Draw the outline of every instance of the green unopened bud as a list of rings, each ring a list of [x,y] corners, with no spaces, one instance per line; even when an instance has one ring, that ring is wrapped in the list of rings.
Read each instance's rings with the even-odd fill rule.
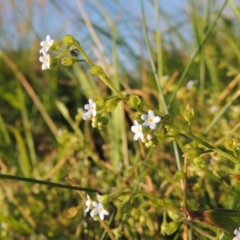
[[[105,105],[107,113],[108,112],[112,112],[117,106],[119,101],[115,98],[107,100]]]
[[[165,126],[165,127],[167,131],[167,133],[166,138],[170,141],[174,140],[179,134],[176,130],[168,126]]]
[[[97,107],[101,107],[105,106],[106,100],[102,97],[95,97],[97,98],[93,98],[94,102],[96,103]]]
[[[129,100],[127,101],[128,105],[133,106],[131,107],[136,107],[140,105],[141,104],[141,100],[140,97],[139,97],[136,95],[131,95],[130,97],[129,95]]]
[[[98,130],[102,130],[103,129],[103,125],[102,122],[98,122],[97,125]]]
[[[193,159],[193,163],[198,167],[200,168],[204,168],[205,166],[205,164],[202,158],[198,157]]]
[[[99,75],[103,74],[104,71],[103,70],[100,66],[95,65],[90,69],[90,73],[91,73],[95,75]]]
[[[61,64],[65,66],[71,66],[75,63],[75,59],[74,59],[70,57],[65,57],[61,59]]]
[[[101,195],[98,200],[100,201],[98,202],[101,202],[103,204],[108,204],[111,200],[110,196],[106,194],[107,195]]]
[[[200,153],[198,150],[199,149],[191,148],[185,148],[184,151],[183,157],[184,157],[191,160],[196,158],[199,157]]]
[[[65,35],[63,38],[63,42],[68,45],[70,46],[74,44],[76,42],[75,38],[70,35]]]
[[[63,42],[61,41],[54,41],[53,45],[49,48],[52,50],[57,50],[62,46]]]
[[[182,115],[184,118],[188,123],[190,125],[194,117],[194,109],[188,105],[187,104],[186,108],[181,110]]]
[[[108,124],[108,119],[107,118],[102,116],[101,119],[102,124],[105,126]]]
[[[68,218],[72,218],[75,217],[78,211],[78,208],[76,207],[72,207],[64,211],[64,216]]]
[[[239,139],[233,136],[227,136],[225,140],[225,147],[229,150],[233,151],[238,150],[239,146],[240,146],[240,142]]]
[[[145,142],[145,146],[149,148],[150,147],[154,147],[155,148],[156,147],[158,142],[156,137],[154,135],[148,134],[147,134]]]
[[[174,179],[175,181],[179,181],[184,179],[184,173],[183,169],[178,171],[174,174]]]

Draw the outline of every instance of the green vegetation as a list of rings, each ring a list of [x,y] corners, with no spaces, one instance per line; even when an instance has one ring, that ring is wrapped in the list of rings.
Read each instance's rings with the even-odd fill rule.
[[[122,4],[117,1],[105,6],[96,1],[92,10],[102,21],[97,21],[81,6],[78,12],[72,12],[80,22],[84,22],[89,32],[81,39],[66,32],[58,36],[48,52],[51,58],[51,69],[42,71],[39,59],[40,42],[47,36],[42,36],[28,47],[22,44],[19,48],[0,48],[0,170],[0,239],[42,239],[70,240],[81,239],[181,239],[185,240],[200,239],[232,239],[234,229],[240,227],[240,135],[240,30],[240,8],[231,0],[213,5],[209,1],[205,5],[189,0],[182,24],[189,28],[186,33],[181,26],[172,25],[169,14],[159,9],[157,0],[151,5],[153,19],[149,19],[145,7],[146,1],[137,2],[141,21],[133,14],[138,27],[123,10],[122,20],[117,21],[113,13]],[[90,214],[85,212],[87,196],[96,201],[96,192],[102,195],[101,200],[109,214],[103,221],[91,218]],[[137,132],[136,120],[141,124],[150,110],[162,120],[156,120],[157,129],[143,128],[145,141],[133,139]],[[96,103],[97,116],[89,117],[83,107],[89,103],[90,98]],[[36,33],[30,18],[21,18],[26,27],[25,32]],[[11,9],[23,16],[23,12],[11,1]],[[134,29],[139,37],[130,39],[130,29]],[[161,30],[160,23],[169,21],[165,31]],[[51,2],[52,6],[62,11],[57,2]],[[154,20],[157,26],[150,26],[149,22]],[[151,132],[151,138],[146,137]],[[231,17],[226,16],[230,11]]]

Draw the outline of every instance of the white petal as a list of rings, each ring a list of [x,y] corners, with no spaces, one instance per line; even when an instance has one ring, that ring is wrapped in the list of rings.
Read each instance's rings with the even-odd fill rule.
[[[89,110],[90,108],[90,104],[85,104],[84,107],[85,110]]]
[[[43,62],[44,61],[44,57],[42,56],[40,56],[39,59],[40,62]]]
[[[98,201],[100,202],[101,195],[98,194],[96,194],[97,198]],[[99,203],[99,206],[102,206],[102,204],[101,203]],[[100,204],[101,204],[101,205]]]
[[[95,216],[99,214],[99,212],[98,208],[94,208],[90,213],[90,216],[94,218]]]
[[[151,128],[149,129],[153,129],[152,130],[156,128],[156,123],[152,123],[149,127]]]
[[[155,116],[153,111],[151,110],[149,110],[148,113],[149,117],[154,117]]]
[[[134,124],[135,126],[139,126],[139,123],[135,120],[134,119]]]
[[[140,134],[136,133],[133,138],[134,141],[137,141],[139,137],[139,135]]]
[[[99,215],[101,220],[104,220],[104,215],[109,215],[109,212],[104,209],[99,213]]]
[[[139,137],[143,142],[144,140],[144,136],[142,132],[140,134],[139,132]]]
[[[100,207],[99,206],[99,203],[95,201],[91,204],[96,208]]]
[[[144,127],[148,127],[149,125],[148,121],[145,121],[142,126]]]
[[[157,116],[155,117],[154,118],[154,122],[157,123],[161,121],[161,117]]]
[[[92,115],[95,116],[97,115],[97,111],[95,110],[91,110]]]
[[[88,120],[91,116],[91,112],[89,111],[83,114],[83,120]]]
[[[132,126],[131,129],[132,132],[136,133],[137,131],[137,127],[136,126]]]
[[[89,99],[89,104],[92,105],[94,104],[94,101],[91,99]]]
[[[143,119],[145,122],[148,118],[148,115],[144,114],[141,116],[142,121]]]

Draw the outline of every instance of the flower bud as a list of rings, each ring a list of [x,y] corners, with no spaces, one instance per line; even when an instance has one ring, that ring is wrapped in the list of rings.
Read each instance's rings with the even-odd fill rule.
[[[107,100],[105,105],[107,113],[108,112],[112,112],[117,106],[119,101],[115,98],[113,98],[108,100]]]
[[[105,106],[106,100],[102,97],[95,97],[93,98],[96,103],[97,107],[101,107]]]
[[[70,35],[65,35],[63,38],[63,42],[68,45],[70,46],[74,44],[76,42],[75,38]]]
[[[225,140],[225,147],[229,150],[234,151],[238,149],[240,145],[240,143],[239,139],[233,136],[227,136]]]
[[[108,204],[111,200],[110,196],[107,194],[103,195],[100,195],[98,201],[99,199],[99,203],[100,202],[103,204]]]
[[[190,125],[194,117],[194,109],[188,105],[187,104],[186,108],[181,110],[182,115],[184,118],[188,123]]]
[[[174,179],[175,181],[179,181],[184,179],[184,171],[183,170],[179,170],[175,172],[177,173],[174,174]]]
[[[73,58],[69,57],[65,57],[61,59],[61,64],[65,66],[72,66],[75,62],[75,60]]]
[[[141,104],[141,100],[140,97],[139,97],[136,95],[132,95],[128,97],[130,98],[129,99],[127,103],[129,103],[127,104],[133,107],[136,107],[140,105]]]
[[[95,65],[90,69],[90,73],[91,73],[95,75],[99,75],[103,74],[104,71],[103,70],[100,66]]]
[[[205,164],[203,160],[199,157],[193,159],[193,163],[198,167],[200,168],[204,168],[205,166]]]
[[[62,46],[63,42],[61,41],[54,41],[53,45],[50,47],[50,50],[57,50]]]
[[[184,152],[183,157],[184,157],[191,160],[197,158],[200,154],[198,150],[198,149],[193,148],[189,149],[191,148],[187,149],[184,149]]]

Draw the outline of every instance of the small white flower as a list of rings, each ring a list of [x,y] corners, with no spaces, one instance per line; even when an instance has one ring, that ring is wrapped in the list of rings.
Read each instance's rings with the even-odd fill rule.
[[[87,195],[87,199],[85,205],[86,203],[86,208],[85,212],[89,212],[90,208],[92,204],[92,200],[90,199],[89,195]]]
[[[195,85],[199,82],[196,80],[189,80],[186,85],[186,88],[189,90]]]
[[[107,215],[109,215],[109,213],[106,209],[105,211],[103,204],[99,202],[99,203],[94,201],[92,204],[94,208],[90,213],[91,217],[93,218],[97,215],[99,215],[100,219],[103,220],[104,220],[104,216]]]
[[[88,111],[83,115],[83,119],[86,120],[88,120],[92,115],[93,117],[96,116],[97,113],[96,108],[96,103],[91,99],[89,99],[89,104],[85,104],[84,109]]]
[[[134,134],[135,132],[134,139],[133,137],[134,141],[136,141],[140,138],[143,142],[144,140],[144,136],[142,132],[142,125],[140,124],[135,120],[134,119],[134,124],[131,128],[131,130]]]
[[[42,65],[42,70],[49,69],[50,67],[50,55],[45,53],[46,52],[43,52],[43,56],[42,56],[39,58],[40,62],[44,63]]]
[[[235,237],[231,240],[240,240],[240,228],[236,229],[234,231]]]
[[[212,105],[209,110],[210,110],[211,113],[213,113],[217,111],[218,107],[219,106],[213,105]]]
[[[45,53],[43,52],[47,53],[50,48],[53,44],[54,40],[52,38],[52,41],[49,35],[47,35],[46,40],[47,41],[41,41],[40,44],[42,46],[42,50],[41,48],[39,52],[41,53]]]
[[[144,127],[148,127],[149,125],[150,129],[155,129],[156,127],[156,123],[160,122],[161,121],[161,117],[157,116],[155,116],[154,112],[151,110],[149,110],[148,112],[148,116],[147,114],[143,114],[141,117],[141,119],[145,121],[143,124]]]

